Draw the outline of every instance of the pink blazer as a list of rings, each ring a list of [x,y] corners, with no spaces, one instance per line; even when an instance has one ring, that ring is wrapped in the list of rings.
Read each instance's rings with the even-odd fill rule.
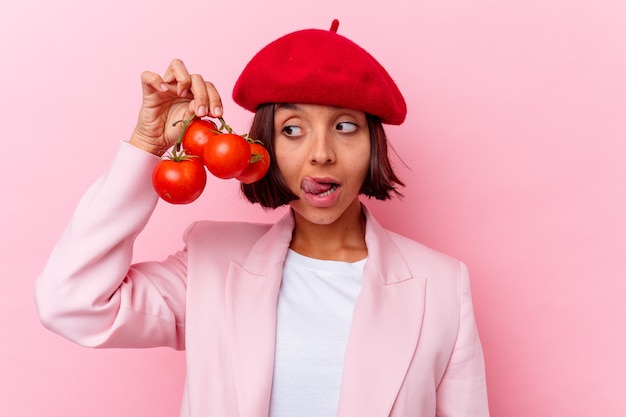
[[[109,171],[87,191],[34,287],[38,311],[44,326],[82,345],[97,347],[143,347],[166,346],[187,351],[187,373],[181,417],[267,417],[272,384],[277,297],[285,258],[294,225],[291,212],[274,225],[201,221],[191,225],[184,234],[185,248],[162,262],[131,263],[133,242],[152,214],[157,198],[151,187],[151,172],[158,159],[123,142]],[[483,356],[475,325],[467,270],[462,263],[381,227],[366,208],[366,242],[369,256],[364,269],[364,286],[356,304],[347,348],[338,415],[342,417],[420,416],[481,417],[489,415],[487,400]]]

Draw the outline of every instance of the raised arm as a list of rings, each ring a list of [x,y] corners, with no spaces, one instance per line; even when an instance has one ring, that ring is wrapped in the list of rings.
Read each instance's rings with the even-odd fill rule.
[[[174,127],[172,122],[194,115],[221,116],[221,100],[215,88],[198,75],[190,75],[181,61],[175,59],[162,76],[151,72],[142,73],[143,102],[138,117],[137,125],[128,142],[121,142],[117,153],[108,171],[95,182],[81,199],[70,221],[53,250],[35,285],[36,306],[41,320],[46,327],[59,334],[82,345],[105,347],[137,347],[168,346],[179,349],[184,348],[184,336],[187,262],[185,249],[163,261],[132,264],[133,243],[148,221],[157,202],[157,196],[152,187],[151,178],[153,169],[160,160],[159,156],[176,141],[180,133],[180,127]]]

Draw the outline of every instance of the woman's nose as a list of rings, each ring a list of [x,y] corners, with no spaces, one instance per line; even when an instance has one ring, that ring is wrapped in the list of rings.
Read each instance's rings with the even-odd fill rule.
[[[334,163],[336,159],[331,134],[325,131],[315,132],[311,135],[311,142],[310,155],[309,159],[312,164],[327,164]]]

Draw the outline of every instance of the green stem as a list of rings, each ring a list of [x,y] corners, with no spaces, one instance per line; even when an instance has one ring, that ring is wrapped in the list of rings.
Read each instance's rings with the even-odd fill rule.
[[[177,121],[173,123],[173,127],[180,123],[182,123],[183,124],[179,137],[174,146],[174,153],[180,153],[181,149],[182,141],[187,128],[190,122],[194,120],[196,116],[192,116],[188,119],[182,119]]]
[[[234,133],[232,128],[228,125],[222,117],[220,117],[219,120],[221,124],[222,125],[218,128],[221,133],[225,128],[227,132],[232,134],[233,133]]]

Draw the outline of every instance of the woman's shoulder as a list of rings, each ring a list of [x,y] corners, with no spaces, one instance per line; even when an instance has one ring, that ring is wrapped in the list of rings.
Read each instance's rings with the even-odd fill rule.
[[[412,251],[444,260],[449,261],[458,261],[450,255],[433,248],[413,238],[392,230],[385,229],[391,238],[398,247],[407,250]]]
[[[443,276],[441,275],[455,276],[459,276],[459,273],[465,273],[465,264],[454,257],[428,246],[425,244],[400,232],[392,230],[381,224],[377,220],[370,212],[366,210],[366,214],[370,224],[369,229],[377,241],[376,246],[381,248],[380,256],[390,256],[395,259],[397,255],[392,252],[399,252],[401,258],[408,266],[414,274]],[[399,263],[403,261],[398,258]]]
[[[425,244],[399,233],[393,231],[387,230],[392,240],[407,262],[413,270],[418,269],[428,275],[432,274],[437,276],[448,275],[457,276],[461,273],[465,273],[466,267],[462,261],[450,255],[428,246]]]
[[[201,240],[209,240],[218,244],[222,245],[232,241],[242,243],[248,241],[253,242],[257,240],[271,228],[274,224],[237,221],[223,221],[201,220],[193,223],[188,227],[185,236],[186,241]]]

